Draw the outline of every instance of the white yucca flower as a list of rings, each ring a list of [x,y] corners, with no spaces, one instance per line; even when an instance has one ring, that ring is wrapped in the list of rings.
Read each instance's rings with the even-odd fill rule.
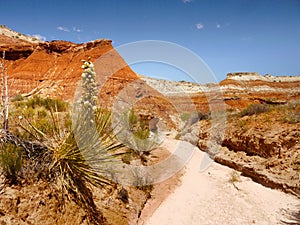
[[[98,98],[97,95],[98,95],[97,91],[96,74],[94,70],[94,64],[91,62],[87,61],[83,61],[82,69],[83,67],[84,71],[82,74],[82,89],[83,93],[82,94],[82,98],[81,102],[88,110],[95,111],[97,107],[97,102]]]

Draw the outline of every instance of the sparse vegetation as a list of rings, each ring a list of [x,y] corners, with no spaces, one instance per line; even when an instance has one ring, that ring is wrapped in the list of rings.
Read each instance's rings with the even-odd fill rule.
[[[29,98],[26,99],[21,96],[17,96],[12,100],[14,101],[16,106],[19,107],[25,107],[34,109],[38,107],[44,107],[45,109],[54,111],[58,112],[62,112],[67,111],[69,106],[68,103],[65,102],[58,99],[44,98],[43,98],[38,95],[34,95],[33,97]]]
[[[287,109],[283,111],[285,112],[285,114],[283,118],[283,122],[292,124],[299,123],[300,123],[300,102],[298,101],[293,101],[289,102],[285,108]]]
[[[266,104],[252,104],[250,105],[246,108],[241,111],[240,115],[243,116],[250,116],[255,114],[256,115],[270,111],[270,106]]]
[[[23,139],[31,140],[35,140],[36,138],[34,134],[36,130],[40,131],[45,134],[49,134],[47,138],[44,138],[39,141],[45,141],[50,140],[49,136],[54,136],[54,132],[58,132],[58,128],[54,126],[53,120],[57,120],[59,124],[61,130],[67,131],[71,129],[70,124],[70,117],[68,112],[69,108],[68,104],[60,100],[54,99],[44,99],[38,96],[31,98],[24,98],[21,96],[16,96],[13,100],[14,105],[12,103],[9,116],[13,119],[10,121],[11,125],[11,131]],[[48,135],[43,135],[46,137]]]
[[[194,112],[186,112],[182,113],[180,117],[182,121],[191,123],[192,124],[200,120],[207,119],[209,119],[209,115],[204,113],[200,111],[196,111]]]
[[[181,120],[186,122],[187,121],[191,118],[191,114],[186,112],[182,113],[180,117],[181,119]]]
[[[123,112],[122,127],[120,132],[118,135],[127,146],[138,155],[140,156],[142,161],[145,161],[145,156],[151,151],[157,147],[162,141],[160,135],[157,131],[150,131],[149,121],[141,116],[136,116],[134,109],[132,109],[128,112]]]
[[[14,98],[11,99],[11,102],[23,101],[24,99],[24,98],[21,94],[17,94]]]
[[[238,126],[242,129],[244,129],[247,123],[247,121],[242,119],[239,119],[237,122]]]
[[[230,173],[230,175],[229,182],[233,184],[232,185],[239,191],[240,189],[237,187],[236,182],[241,182],[241,180],[240,173],[238,171],[234,170]]]
[[[18,147],[15,145],[11,143],[1,143],[0,156],[0,164],[3,170],[3,172],[6,178],[10,184],[16,184],[18,180],[18,175],[22,167],[22,148]]]
[[[291,112],[289,113],[285,116],[284,115],[283,122],[292,124],[299,123],[300,123],[300,114],[298,113],[299,114]]]
[[[240,174],[240,173],[235,170],[234,170],[230,173],[230,177],[229,180],[231,183],[240,182],[241,181]]]
[[[269,124],[272,122],[276,121],[293,124],[298,123],[300,122],[300,102],[298,101],[290,101],[290,102],[283,104],[270,105],[268,104],[250,104],[247,108],[243,109],[240,113],[236,115],[231,115],[233,116],[228,118],[236,120],[236,117],[240,117],[256,115],[263,114],[260,121],[264,121],[264,122]],[[246,122],[243,120],[239,119],[237,123],[238,126],[242,128],[245,126]],[[268,101],[277,101],[277,99],[275,98],[269,98],[265,100]]]

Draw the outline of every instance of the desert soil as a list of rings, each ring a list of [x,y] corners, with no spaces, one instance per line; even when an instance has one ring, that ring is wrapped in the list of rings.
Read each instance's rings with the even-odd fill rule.
[[[300,202],[298,198],[292,195],[268,188],[254,182],[249,178],[241,176],[237,176],[240,181],[233,182],[229,180],[232,178],[233,170],[225,166],[212,162],[207,170],[200,172],[199,169],[200,163],[206,153],[196,150],[192,158],[185,167],[185,172],[181,179],[180,185],[170,194],[166,198],[149,218],[142,221],[141,219],[140,224],[153,225],[177,225],[233,224],[258,224],[262,225],[277,224],[298,224],[299,222],[292,214],[299,216]]]

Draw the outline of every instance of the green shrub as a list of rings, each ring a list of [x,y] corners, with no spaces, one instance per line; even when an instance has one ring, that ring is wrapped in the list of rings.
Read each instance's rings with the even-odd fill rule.
[[[134,109],[131,109],[128,114],[128,116],[127,117],[125,112],[124,116],[128,118],[125,118],[125,120],[127,120],[129,130],[131,131],[134,137],[139,139],[144,140],[148,138],[150,134],[150,131],[148,121],[147,121],[144,119],[139,119],[137,115],[135,114]]]
[[[211,117],[210,113],[204,113],[200,111],[198,111],[197,114],[199,120],[206,120],[211,118]]]
[[[300,113],[289,112],[285,117],[284,115],[283,122],[293,124],[300,123]]]
[[[233,170],[230,174],[229,180],[231,183],[240,182],[241,180],[240,173],[235,170]]]
[[[63,112],[67,111],[68,107],[69,107],[68,103],[65,102],[58,99],[44,98],[41,97],[37,95],[36,95],[31,98],[30,98],[24,103],[28,108],[32,108],[34,109],[40,106],[40,107],[44,107],[49,110],[51,110],[55,112]]]
[[[250,116],[256,114],[256,115],[262,113],[270,111],[270,106],[266,104],[250,104],[247,108],[243,109],[240,114],[242,115],[240,116],[247,116],[245,115]]]
[[[0,154],[0,163],[4,173],[5,177],[13,184],[17,183],[17,180],[18,174],[22,167],[22,148],[18,147],[13,144],[9,143],[3,143],[1,147]]]
[[[55,135],[54,134],[54,125],[50,118],[48,117],[43,117],[37,120],[32,121],[32,124],[35,128],[36,129],[45,134],[47,134],[51,136]]]
[[[185,122],[189,120],[191,116],[191,113],[185,112],[183,113],[182,113],[180,117],[181,119],[181,120]]]
[[[200,120],[205,120],[209,118],[209,115],[204,113],[200,111],[196,111],[194,112],[186,112],[182,113],[180,117],[183,122],[190,122],[188,123],[193,124],[199,121]]]
[[[51,141],[50,137],[54,135],[57,130],[53,121],[53,112],[48,110],[43,107],[36,108],[34,109],[30,107],[24,107],[22,110],[18,109],[14,112],[11,112],[14,117],[17,117],[16,121],[12,121],[11,126],[12,124],[12,131],[21,138],[29,140],[34,140],[38,137],[35,136],[37,131],[44,134],[48,134],[48,137],[40,137],[39,141]],[[61,118],[68,120],[67,116],[66,118]],[[61,126],[62,130],[65,127]],[[62,124],[63,120],[62,122],[59,124]],[[57,119],[59,118],[54,118]]]
[[[287,106],[289,110],[296,110],[296,109],[300,110],[300,101],[290,101]]]
[[[23,101],[24,99],[24,98],[21,94],[17,94],[14,98],[11,99],[12,102]]]
[[[48,111],[42,108],[38,110],[37,111],[37,116],[40,118],[44,118],[48,116],[49,116],[49,112],[46,112]]]
[[[30,108],[27,107],[23,109],[22,114],[25,118],[33,118],[35,114],[35,110],[33,108],[29,107]]]
[[[243,127],[244,129],[247,123],[247,121],[245,120],[238,120],[237,123],[239,127],[243,129]]]
[[[282,107],[281,112],[285,113],[284,114],[283,119],[283,122],[292,124],[299,123],[300,123],[300,101],[290,101],[283,109]]]
[[[118,136],[127,146],[141,156],[145,153],[149,152],[156,148],[162,141],[159,132],[155,131],[151,133],[150,128],[149,120],[145,118],[141,117],[139,118],[135,113],[133,109],[129,111],[123,113],[123,117],[121,122],[123,127],[119,133]]]
[[[70,117],[67,116],[69,107],[68,103],[62,101],[58,99],[41,98],[40,96],[34,96],[31,98],[22,98],[18,95],[14,98],[13,105],[10,111],[10,118],[14,118],[14,120],[11,120],[11,128],[14,133],[23,139],[27,139],[32,140],[36,139],[35,134],[35,130],[37,130],[44,134],[48,133],[48,136],[54,135],[58,128],[57,128],[53,122],[53,119],[57,120],[58,123],[60,123],[60,128],[63,130],[70,130]],[[39,141],[49,140],[49,137],[43,138]],[[52,118],[53,116],[58,118]]]
[[[135,114],[134,109],[131,109],[128,116],[128,122],[130,130],[133,130],[136,125],[137,125],[139,121],[138,122],[138,118]],[[126,113],[124,115],[126,118]]]

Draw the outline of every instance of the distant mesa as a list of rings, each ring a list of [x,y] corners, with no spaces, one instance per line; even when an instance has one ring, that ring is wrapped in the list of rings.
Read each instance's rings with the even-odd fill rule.
[[[300,75],[296,76],[274,76],[270,74],[263,75],[263,76],[256,72],[231,72],[226,75],[226,79],[233,80],[246,81],[250,81],[259,80],[269,82],[289,82],[300,81]]]
[[[233,77],[236,76],[258,76],[258,77],[260,76],[259,73],[255,72],[232,72],[227,74],[227,78]]]
[[[9,28],[5,25],[0,25],[0,37],[1,35],[3,39],[3,36],[11,38],[18,42],[22,42],[33,43],[31,44],[35,43],[36,44],[42,42],[40,39],[34,36],[26,35],[19,32],[17,32]],[[0,41],[3,42],[3,40]]]

